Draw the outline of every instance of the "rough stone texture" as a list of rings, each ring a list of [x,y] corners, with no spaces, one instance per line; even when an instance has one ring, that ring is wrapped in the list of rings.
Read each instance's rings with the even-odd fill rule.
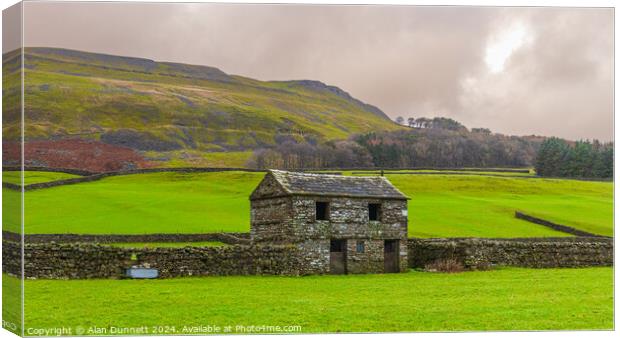
[[[306,274],[300,261],[300,252],[295,246],[283,246],[248,246],[214,247],[160,248],[141,250],[136,256],[140,265],[159,269],[160,277],[202,276],[217,275],[297,275]]]
[[[613,265],[613,239],[598,237],[564,237],[559,238],[524,238],[502,239],[464,238],[446,238],[424,239],[415,238],[409,239],[409,266],[413,268],[422,268],[426,265],[442,259],[453,258],[469,269],[477,269],[492,266],[513,266],[537,268],[597,266],[608,266]]]
[[[380,273],[384,272],[384,240],[367,240],[361,239],[359,240],[351,240],[347,241],[347,269],[349,273]],[[357,253],[357,242],[362,242],[364,246],[364,253]]]
[[[304,271],[308,274],[328,274],[330,265],[329,257],[330,257],[330,240],[320,240],[310,239],[296,244],[301,253],[301,264],[304,268]]]
[[[84,244],[48,243],[46,244],[25,244],[24,249],[24,268],[25,278],[68,279],[101,278],[120,278],[123,274],[125,268],[130,266],[131,258],[131,251],[120,248],[108,247],[95,244]],[[3,272],[19,276],[21,269],[19,250],[19,244],[11,241],[3,241]]]
[[[292,245],[269,246],[251,245],[240,245],[225,247],[146,248],[135,249],[114,247],[91,243],[52,243],[26,244],[24,248],[25,278],[59,279],[124,278],[126,268],[134,266],[150,267],[159,269],[160,278],[192,276],[227,275],[297,275],[315,273],[312,268],[306,269],[300,250]],[[19,242],[3,241],[3,272],[18,276],[21,271]]]
[[[123,278],[126,269],[132,266],[153,267],[159,269],[161,278],[189,276],[234,275],[300,275],[329,273],[330,239],[309,239],[295,244],[281,245],[238,245],[227,247],[142,248],[135,249],[113,247],[92,243],[27,243],[24,247],[25,278],[63,279],[110,278]],[[486,268],[490,266],[514,266],[538,268],[599,266],[613,266],[613,238],[569,237],[565,238],[540,238],[494,239],[468,238],[412,239],[408,241],[408,260],[401,260],[401,270],[405,271],[408,267],[420,268],[441,259],[455,258],[468,269]],[[383,240],[364,240],[366,254],[356,253],[357,240],[349,240],[347,244],[348,268],[350,273],[383,272]],[[21,275],[21,251],[19,242],[3,240],[3,272],[15,275]],[[407,242],[402,242],[401,249],[407,249]]]
[[[407,199],[384,178],[346,178],[330,175],[287,173],[278,171],[271,171],[251,194],[251,238],[258,243],[289,243],[294,244],[305,253],[307,266],[317,273],[329,273],[330,255],[330,240],[346,240],[347,250],[347,272],[352,273],[375,273],[384,271],[384,240],[399,240],[399,263],[401,272],[408,270],[407,255]],[[316,220],[316,202],[325,202],[329,203],[328,220]],[[381,209],[379,221],[369,220],[369,204],[379,204]],[[364,241],[364,252],[356,252],[357,241]],[[334,195],[336,191],[341,191],[346,195],[340,196]],[[313,193],[324,189],[326,194]]]
[[[18,277],[22,277],[22,268],[21,264],[22,260],[22,244],[20,241],[14,242],[10,242],[3,240],[2,253],[2,272],[9,273]]]
[[[131,234],[119,235],[107,234],[27,234],[23,236],[26,243],[47,243],[51,242],[64,243],[109,243],[154,242],[192,242],[217,241],[229,244],[250,244],[250,233],[215,233],[193,234],[165,234]],[[2,234],[3,239],[17,242],[21,241],[21,235],[13,232],[3,231]]]

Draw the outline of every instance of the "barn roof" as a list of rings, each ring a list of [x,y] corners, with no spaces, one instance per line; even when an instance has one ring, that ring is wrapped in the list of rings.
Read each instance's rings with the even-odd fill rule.
[[[391,199],[398,199],[403,200],[408,198],[388,181],[385,177],[379,176],[349,176],[322,174],[292,172],[277,170],[270,170],[269,173],[284,190],[286,195],[302,195],[323,196],[346,197]]]

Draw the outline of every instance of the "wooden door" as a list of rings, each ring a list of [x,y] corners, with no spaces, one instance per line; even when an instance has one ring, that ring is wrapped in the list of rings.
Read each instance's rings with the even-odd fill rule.
[[[331,240],[330,245],[330,274],[346,274],[346,240]]]
[[[384,247],[384,273],[394,273],[400,271],[399,266],[399,240],[385,240]]]

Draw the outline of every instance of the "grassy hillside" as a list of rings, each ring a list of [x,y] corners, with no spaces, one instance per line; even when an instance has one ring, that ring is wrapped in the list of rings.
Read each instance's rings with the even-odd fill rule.
[[[244,150],[274,144],[276,138],[285,135],[300,139],[343,139],[352,133],[376,130],[393,130],[401,128],[391,121],[377,108],[359,101],[340,89],[315,81],[298,81],[266,82],[227,74],[216,68],[164,62],[51,48],[27,48],[25,54],[26,138],[30,140],[73,137],[94,139],[143,151],[170,152],[186,149],[200,151]],[[18,53],[5,54],[5,90],[9,92],[18,90],[19,82],[10,80],[16,78]],[[3,129],[5,140],[17,138],[19,131],[17,124],[5,123]],[[6,104],[4,121],[17,121],[18,111]]]
[[[333,276],[283,277],[258,276],[187,278],[159,280],[25,280],[26,327],[110,327],[167,326],[175,328],[173,334],[182,334],[183,326],[208,325],[224,326],[229,325],[301,325],[301,333],[320,332],[449,331],[494,330],[546,330],[613,329],[613,268],[563,269],[519,269],[511,268],[492,271],[443,274],[412,271],[408,273]],[[16,283],[17,279],[3,276],[3,287]],[[14,319],[7,312],[5,320]]]
[[[127,233],[249,231],[249,194],[263,177],[264,173],[223,172],[190,174],[174,173],[158,173],[110,177],[99,181],[26,192],[26,233]],[[515,237],[560,236],[564,234],[514,218],[514,210],[520,210],[527,213],[598,234],[611,235],[613,230],[613,184],[602,182],[466,175],[405,175],[387,175],[399,189],[412,198],[409,204],[409,230],[411,236],[428,237]],[[4,210],[11,210],[14,206],[16,192],[5,189]],[[8,211],[5,215],[5,228],[17,230],[19,222]]]

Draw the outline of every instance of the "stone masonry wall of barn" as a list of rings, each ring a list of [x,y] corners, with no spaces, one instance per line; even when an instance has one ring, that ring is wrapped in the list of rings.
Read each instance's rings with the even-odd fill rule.
[[[407,271],[407,217],[402,211],[407,209],[407,202],[403,200],[391,200],[314,196],[293,196],[292,201],[293,211],[291,224],[295,238],[317,242],[313,245],[306,243],[302,248],[319,247],[323,256],[319,257],[316,253],[307,252],[307,254],[315,257],[314,265],[324,264],[329,266],[329,239],[347,239],[347,269],[349,273],[384,272],[384,253],[383,248],[385,239],[399,239],[399,263],[401,271]],[[315,201],[329,202],[329,220],[316,220],[315,213]],[[369,221],[368,207],[369,203],[381,204],[381,221]],[[357,241],[363,241],[365,249],[363,253],[358,253],[356,249]]]
[[[295,235],[293,232],[291,211],[292,207],[291,197],[286,196],[277,198],[257,200],[251,201],[251,238],[258,242],[290,242],[294,241]]]
[[[349,240],[347,243],[347,270],[351,273],[380,273],[384,272],[384,240]],[[363,253],[358,253],[356,249],[358,241],[362,242],[365,249]]]
[[[293,212],[292,226],[294,227],[294,233],[297,238],[306,238],[323,239],[338,238],[369,239],[373,238],[382,239],[407,239],[407,216],[402,214],[402,210],[407,210],[407,202],[399,200],[366,199],[342,197],[308,196],[296,196],[292,198]],[[329,221],[316,220],[315,213],[315,201],[329,202]],[[368,206],[371,203],[381,204],[381,221],[369,221]]]
[[[407,216],[402,212],[407,209],[407,202],[403,200],[393,200],[314,196],[285,196],[251,201],[252,207],[252,238],[259,242],[284,242],[297,243],[306,254],[308,264],[323,272],[329,272],[329,239],[347,239],[347,264],[349,273],[376,272],[383,272],[383,239],[399,239],[399,262],[401,271],[407,271]],[[316,220],[315,201],[329,202],[329,220]],[[381,221],[369,221],[368,203],[376,203],[381,205]],[[280,193],[276,185],[265,184],[261,189],[263,194],[274,195]],[[363,241],[366,248],[361,254],[356,251],[357,240]]]

